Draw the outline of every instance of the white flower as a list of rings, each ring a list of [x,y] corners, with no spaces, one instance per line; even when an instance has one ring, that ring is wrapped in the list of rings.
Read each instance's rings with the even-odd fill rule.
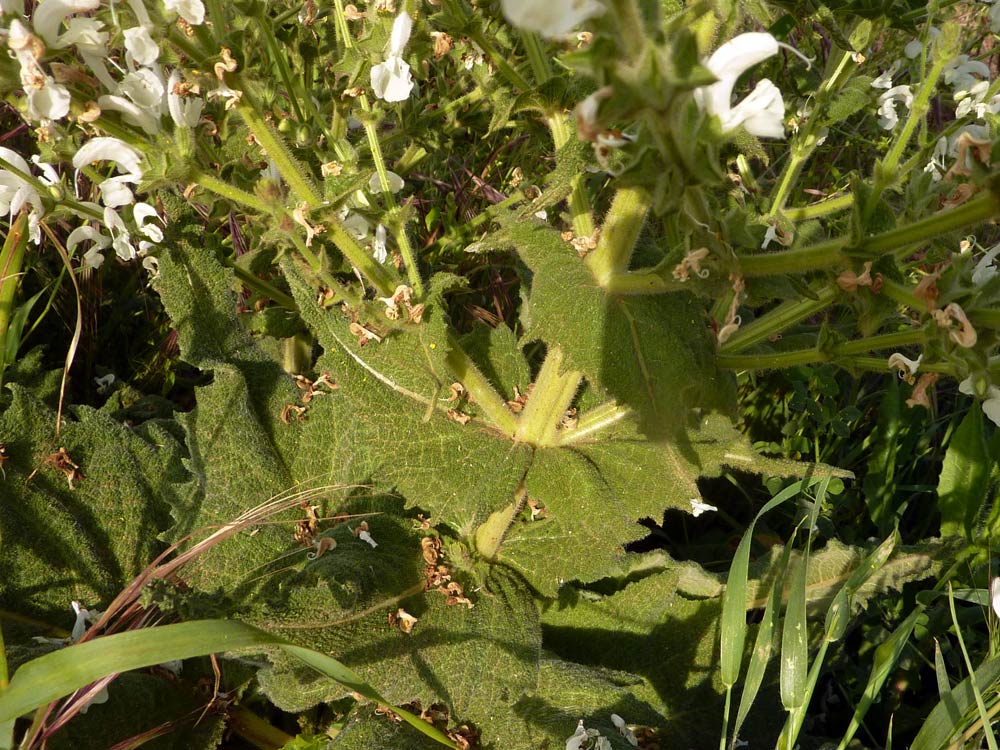
[[[990,26],[993,33],[1000,33],[1000,3],[995,0],[986,0],[986,2],[990,3],[990,8],[988,14],[990,21]]]
[[[85,266],[95,269],[101,267],[105,259],[101,251],[107,248],[111,243],[111,238],[101,233],[98,229],[88,226],[82,226],[73,230],[67,238],[66,247],[68,255],[72,257],[75,251],[76,246],[82,242],[89,241],[94,244],[84,253],[83,262]]]
[[[98,161],[112,161],[116,163],[120,170],[135,177],[136,182],[141,178],[143,173],[140,164],[143,157],[141,152],[117,138],[109,137],[99,137],[91,139],[80,148],[73,158],[73,167],[78,169]]]
[[[1000,426],[1000,387],[990,384],[986,388],[986,392],[982,404],[982,409],[985,415],[998,426]],[[960,392],[967,395],[976,395],[976,389],[972,375],[961,382],[958,387]]]
[[[126,225],[117,212],[112,207],[106,207],[103,212],[104,223],[112,238],[112,246],[120,259],[127,262],[137,258],[137,252],[131,241],[131,235]]]
[[[716,83],[695,90],[695,99],[705,111],[720,117],[723,132],[728,132],[742,125],[752,134],[761,137],[780,138],[784,136],[784,103],[781,93],[770,80],[764,79],[759,82],[752,93],[733,108],[731,104],[732,90],[738,78],[751,67],[777,54],[781,46],[772,35],[765,33],[744,33],[719,47],[704,64],[718,79]]]
[[[390,192],[394,193],[398,193],[404,188],[405,184],[404,180],[397,174],[387,169],[387,179]],[[381,183],[377,172],[370,177],[369,184],[369,191],[376,195],[382,193]]]
[[[148,29],[142,25],[124,30],[124,42],[126,49],[134,61],[140,65],[150,65],[158,59],[160,54],[160,49],[151,36]]]
[[[710,511],[718,511],[718,508],[703,502],[697,499],[690,499],[689,501],[691,505],[693,516],[698,517],[704,513]]]
[[[186,97],[178,93],[181,82],[180,70],[175,69],[169,76],[167,84],[167,95],[168,107],[171,118],[178,127],[194,128],[198,123],[205,102],[196,96]]]
[[[45,214],[45,207],[35,186],[11,170],[2,168],[5,163],[25,174],[31,174],[27,164],[16,152],[4,147],[0,147],[0,214],[8,215],[12,218],[26,206],[30,206],[31,210],[28,217],[28,236],[34,244],[41,244],[40,218]]]
[[[0,168],[0,214],[8,214],[12,216],[19,212],[24,205],[29,205],[38,210],[43,210],[40,196],[34,186],[19,175],[7,169]],[[26,161],[17,153],[6,147],[0,147],[0,160],[10,166],[25,174],[30,174],[30,170]],[[0,162],[0,167],[5,166]]]
[[[914,39],[905,46],[904,51],[905,56],[909,59],[913,59],[920,54],[924,47],[923,42],[919,39]],[[932,45],[942,32],[937,27],[932,26],[927,29],[928,38]]]
[[[613,713],[611,715],[611,720],[614,725],[629,744],[634,747],[638,747],[638,741],[633,730],[628,727],[624,719],[617,714]]]
[[[931,159],[923,170],[930,173],[934,182],[940,181],[947,170],[947,166],[944,161],[948,153],[948,138],[942,137],[937,140]]]
[[[96,388],[96,392],[100,395],[105,395],[109,393],[112,385],[115,383],[116,377],[114,373],[107,373],[107,374],[93,378]]]
[[[900,68],[900,61],[897,60],[893,62],[889,69],[888,69],[875,78],[870,85],[873,88],[889,89],[892,88],[892,78]]]
[[[997,268],[992,265],[994,260],[1000,252],[1000,243],[989,250],[986,254],[977,264],[972,275],[972,282],[978,286],[987,282],[996,276],[998,272]]]
[[[991,580],[990,587],[990,597],[992,609],[999,619],[1000,617],[1000,577],[995,577]]]
[[[59,36],[59,47],[74,45],[79,51],[103,56],[107,55],[106,45],[109,37],[108,32],[103,31],[104,24],[96,19],[87,17],[72,18],[67,25],[67,31]]]
[[[20,67],[20,80],[26,96],[28,118],[33,121],[60,120],[69,113],[71,98],[68,88],[55,82],[53,78],[46,73],[38,61],[38,56],[43,52],[43,44],[20,20],[15,19],[10,23],[7,45],[14,52]]]
[[[383,224],[378,224],[375,235],[373,250],[373,255],[377,262],[381,264],[385,263],[387,259],[386,230]]]
[[[369,544],[373,548],[378,546],[377,542],[375,541],[368,531],[364,530],[360,530],[357,535],[359,539]]]
[[[414,86],[409,66],[401,57],[411,34],[412,22],[408,14],[404,11],[396,17],[393,25],[388,54],[384,62],[372,67],[370,74],[371,86],[376,96],[388,102],[396,102],[405,101],[409,96]]]
[[[912,360],[898,352],[892,354],[888,359],[888,366],[890,369],[895,368],[899,369],[902,373],[908,372],[911,376],[916,374],[922,359],[922,354],[916,360]]]
[[[521,29],[536,32],[547,39],[556,39],[564,36],[588,19],[604,13],[605,7],[595,0],[502,0],[501,4],[504,15],[511,24]]]
[[[588,733],[581,718],[574,733],[565,743],[566,750],[579,750],[583,744],[588,738]]]
[[[163,242],[163,230],[152,221],[154,220],[162,221],[154,207],[148,203],[140,202],[133,207],[133,218],[136,226],[142,234],[153,242],[158,243]]]
[[[126,185],[140,182],[143,173],[140,164],[142,156],[140,152],[119,139],[110,137],[99,137],[92,139],[83,145],[73,158],[73,167],[79,169],[96,161],[114,161],[126,174],[104,180],[99,185],[104,205],[113,208],[132,203],[135,197]]]
[[[337,212],[337,217],[343,225],[345,230],[356,240],[361,241],[367,237],[370,230],[370,226],[368,222],[364,217],[357,213],[350,211],[347,207],[343,207]]]
[[[186,22],[192,25],[200,25],[204,22],[205,10],[202,0],[164,0],[164,4],[167,10],[178,13]]]
[[[968,91],[980,78],[989,79],[991,69],[984,63],[977,60],[971,60],[968,54],[963,54],[955,57],[946,67],[943,72],[943,76],[945,83],[952,86],[955,91]]]
[[[897,101],[901,101],[908,110],[913,104],[913,95],[908,85],[901,85],[892,88],[880,95],[878,112],[879,116],[878,123],[883,129],[892,130],[898,123],[898,117],[895,106]]]
[[[990,88],[990,81],[983,80],[976,83],[967,91],[956,91],[955,100],[959,103],[955,111],[956,118],[961,118],[974,111],[978,119],[984,119],[987,113],[996,115],[1000,108],[1000,95],[994,95],[987,101],[986,96]]]
[[[102,0],[44,0],[37,5],[32,18],[32,26],[48,47],[57,48],[66,46],[59,34],[59,28],[62,22],[69,16],[75,13],[93,10],[100,6]]]

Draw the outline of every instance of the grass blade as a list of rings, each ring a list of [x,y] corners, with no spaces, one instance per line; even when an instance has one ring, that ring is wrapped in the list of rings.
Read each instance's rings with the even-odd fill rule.
[[[924,607],[918,604],[910,614],[883,643],[878,646],[869,679],[846,732],[838,745],[838,750],[845,750],[853,738],[867,713],[901,655],[918,620],[922,614]],[[912,750],[916,750],[916,745],[912,745]]]
[[[774,633],[782,600],[784,584],[784,574],[787,569],[792,547],[789,543],[784,548],[771,589],[762,620],[759,626],[755,642],[743,684],[737,715],[733,730],[733,743],[734,743],[754,701],[761,685],[774,648]]]
[[[291,643],[277,636],[241,622],[224,620],[202,620],[131,631],[97,638],[41,656],[21,666],[14,674],[7,688],[0,692],[0,726],[109,675],[150,666],[167,661],[247,648],[277,647],[367,699],[385,705],[391,705],[372,687],[346,666],[329,656]],[[456,747],[443,733],[410,713],[393,707],[393,711],[424,734],[449,747]]]
[[[983,729],[989,750],[998,750],[996,738],[993,732],[989,713],[986,708],[984,700],[975,680],[971,680],[970,685],[983,726]],[[958,622],[954,601],[949,583],[949,604],[952,621],[963,658],[970,676],[974,676],[975,674]]]
[[[950,694],[954,701],[949,705],[943,700],[931,711],[910,747],[913,750],[939,750],[947,745],[951,739],[961,728],[958,722],[951,718],[957,712],[959,719],[975,702],[975,695],[973,689],[973,677],[970,676],[953,688]],[[976,671],[974,677],[977,690],[981,693],[988,690],[1000,680],[1000,656],[983,663]]]

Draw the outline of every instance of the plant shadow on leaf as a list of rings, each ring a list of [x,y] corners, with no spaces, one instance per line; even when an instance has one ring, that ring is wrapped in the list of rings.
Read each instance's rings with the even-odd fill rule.
[[[76,598],[91,606],[108,601],[158,552],[157,534],[166,526],[171,484],[183,473],[180,445],[164,430],[153,424],[131,431],[90,407],[76,407],[74,420],[67,420],[58,438],[53,437],[56,413],[16,383],[8,385],[13,399],[0,418],[0,433],[13,437],[7,444],[6,480],[0,484],[0,498],[6,510],[0,515],[0,566],[5,571],[0,586],[0,608],[57,622],[68,620],[69,602]],[[61,448],[80,469],[71,489],[67,478],[49,458]]]

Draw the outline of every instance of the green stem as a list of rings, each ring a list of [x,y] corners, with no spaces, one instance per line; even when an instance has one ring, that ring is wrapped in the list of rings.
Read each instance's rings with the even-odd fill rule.
[[[249,271],[238,264],[234,264],[232,268],[237,278],[246,286],[259,294],[268,298],[290,311],[298,312],[298,307],[293,298],[267,282],[260,279]]]
[[[548,58],[545,53],[540,39],[537,33],[523,30],[520,33],[523,44],[538,85],[542,85],[548,81],[551,77],[552,73]]]
[[[850,241],[845,236],[808,246],[774,253],[740,256],[739,265],[741,273],[745,277],[776,275],[791,273],[802,273],[847,264],[851,261],[842,251],[848,247]]]
[[[568,202],[574,230],[577,237],[584,238],[591,237],[595,230],[589,198],[585,189],[583,174],[576,174],[570,181],[571,191]],[[554,144],[557,151],[570,141],[572,132],[568,124],[567,117],[561,113],[553,113],[547,117],[547,122],[552,134]]]
[[[394,195],[390,188],[387,170],[381,148],[375,122],[367,116],[364,120],[364,128],[378,177],[383,199],[389,212],[394,212],[397,206]],[[410,284],[418,298],[423,296],[423,283],[417,265],[416,257],[405,231],[405,227],[401,224],[396,234],[397,244],[403,259]],[[358,98],[364,114],[371,115],[371,108],[367,96],[363,94]]]
[[[612,276],[603,286],[608,293],[626,296],[658,294],[679,291],[690,287],[686,284],[672,279],[667,279],[655,269],[651,270],[627,272]]]
[[[824,350],[815,348],[802,350],[744,355],[736,354],[719,354],[716,359],[718,365],[727,369],[744,370],[788,368],[817,362],[836,361],[841,358],[877,350],[923,344],[927,338],[923,328],[911,330],[869,337],[852,341]],[[883,359],[881,370],[889,369]]]
[[[9,328],[14,309],[15,296],[20,284],[27,241],[28,210],[22,209],[9,230],[0,253],[0,386],[2,383],[7,364],[7,353]]]
[[[538,374],[527,402],[519,418],[514,440],[540,447],[558,445],[560,425],[582,379],[582,374],[575,371],[559,372],[564,358],[559,346],[551,346]]]
[[[272,216],[276,214],[275,206],[266,202],[253,193],[239,189],[207,172],[195,172],[191,177],[191,181],[212,192],[232,202],[253,210],[266,216]]]
[[[342,0],[334,0],[334,17],[336,33],[345,50],[353,48],[353,39],[351,36],[345,14]]]
[[[249,95],[243,83],[237,81],[235,86],[244,92],[243,98],[236,108],[253,134],[255,139],[271,159],[297,199],[304,202],[312,209],[320,207],[323,203],[322,197],[316,190],[308,176],[301,171],[284,144],[273,130],[258,113],[255,105],[249,99]]]
[[[305,118],[299,102],[300,97],[293,81],[286,56],[281,49],[275,37],[271,19],[266,20],[259,15],[255,19],[260,35],[264,38],[269,57],[277,69],[298,122],[303,123]]]
[[[926,243],[929,239],[972,225],[979,224],[1000,214],[1000,197],[991,190],[981,193],[964,204],[942,211],[908,225],[876,235],[862,241],[858,249],[875,253],[886,252],[909,245]]]
[[[821,114],[825,112],[827,102],[833,93],[840,90],[850,78],[857,66],[852,52],[844,52],[833,74],[824,80],[817,92],[812,113],[792,141],[789,158],[785,164],[772,197],[769,215],[773,216],[782,212],[792,189],[797,182],[802,169],[809,159],[819,143],[814,131],[821,120]]]
[[[499,53],[493,44],[492,37],[485,34],[481,24],[477,22],[470,15],[470,11],[462,0],[442,0],[444,8],[454,17],[460,19],[464,24],[464,31],[467,36],[478,45],[503,77],[517,89],[523,92],[533,88],[527,80],[514,68],[508,63],[506,58],[503,54]]]
[[[737,352],[759,343],[829,306],[835,299],[839,290],[828,282],[810,287],[818,298],[784,302],[740,329],[724,344],[720,347],[720,352],[727,354]]]
[[[513,436],[517,431],[518,419],[464,350],[455,335],[449,331],[448,339],[449,349],[446,359],[447,364],[458,381],[463,385],[495,427],[508,437]]]
[[[913,294],[913,288],[909,286],[884,277],[882,288],[880,292],[883,295],[897,303],[921,311],[926,309],[926,305]]]
[[[850,258],[842,251],[849,249],[854,249],[872,254],[891,252],[924,243],[930,239],[960,229],[981,223],[1000,214],[1000,197],[991,190],[978,195],[962,205],[942,211],[909,224],[865,239],[854,248],[850,247],[848,238],[842,237],[805,247],[765,254],[741,256],[739,261],[742,274],[747,277],[790,273],[800,273],[847,264]]]
[[[365,276],[378,290],[384,296],[391,296],[396,286],[396,280],[386,267],[376,261],[354,238],[344,227],[341,221],[337,218],[335,210],[329,209],[320,216],[321,222],[326,229],[325,233],[347,260]]]
[[[824,216],[850,208],[854,202],[854,194],[846,194],[823,200],[806,206],[790,208],[784,211],[785,217],[793,222],[799,222]]]
[[[610,282],[614,277],[627,271],[635,243],[642,229],[650,203],[649,193],[643,188],[636,186],[618,188],[603,224],[597,246],[584,260],[601,287]]]
[[[632,413],[630,409],[612,401],[590,409],[579,416],[576,426],[571,430],[566,430],[560,435],[559,446],[569,446],[583,441],[592,439],[596,435],[613,426]]]
[[[839,365],[846,368],[876,372],[887,372],[887,358],[852,356],[838,360]],[[955,377],[955,368],[947,362],[920,364],[920,372],[934,372]]]
[[[917,127],[923,120],[930,106],[930,100],[937,90],[937,82],[950,58],[940,54],[935,54],[934,62],[929,73],[923,79],[903,128],[895,139],[888,153],[876,170],[876,179],[872,194],[867,204],[869,212],[873,209],[879,197],[886,187],[895,183],[898,172],[898,164]]]
[[[284,747],[295,739],[272,725],[244,707],[237,704],[228,710],[228,726],[234,733],[261,750],[277,750]]]
[[[612,12],[610,16],[618,23],[624,59],[634,61],[640,59],[647,45],[647,39],[641,14],[638,4],[635,0],[611,0],[610,4]]]
[[[980,309],[969,312],[969,318],[974,327],[979,327],[995,329],[1000,329],[1000,309]]]

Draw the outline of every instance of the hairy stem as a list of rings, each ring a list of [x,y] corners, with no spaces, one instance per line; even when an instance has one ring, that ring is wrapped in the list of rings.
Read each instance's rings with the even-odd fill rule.
[[[633,186],[620,188],[616,193],[604,221],[596,248],[587,256],[585,261],[598,283],[603,287],[615,277],[627,271],[635,243],[643,227],[650,203],[650,196],[644,188]]]

